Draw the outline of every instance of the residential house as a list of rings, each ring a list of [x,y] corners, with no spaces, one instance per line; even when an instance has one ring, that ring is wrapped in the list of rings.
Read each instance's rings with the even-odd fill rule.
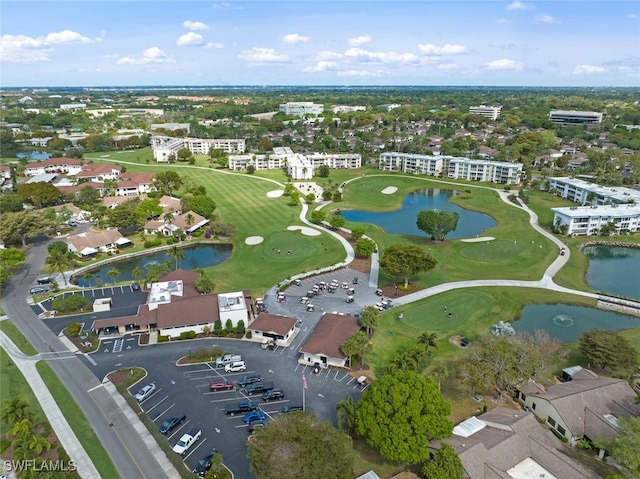
[[[548,425],[559,436],[573,445],[584,438],[594,441],[599,438],[612,439],[616,435],[618,419],[640,415],[640,405],[636,403],[637,395],[626,380],[601,376],[587,369],[578,368],[568,376],[571,380],[545,388],[532,381],[521,388],[518,393],[518,400],[529,410]]]
[[[66,210],[70,215],[69,220],[80,221],[85,221],[91,219],[91,213],[88,211],[77,207],[72,203],[65,203],[67,204],[58,205],[53,207],[54,211],[59,215]]]
[[[341,346],[346,340],[350,338],[361,329],[358,319],[354,317],[332,313],[324,313],[316,327],[300,349],[302,355],[298,362],[310,365],[319,363],[321,367],[326,368],[331,366],[340,367],[347,367],[349,358],[341,352]]]
[[[51,158],[44,160],[27,164],[24,172],[26,176],[33,176],[52,173],[59,174],[66,174],[70,176],[74,176],[81,172],[83,165],[82,160],[71,158]]]
[[[125,237],[123,237],[117,229],[99,230],[91,230],[76,235],[72,235],[67,238],[68,249],[83,259],[95,256],[99,251],[106,252],[112,250],[118,250],[132,245],[131,241]]]
[[[96,182],[103,182],[106,180],[116,180],[121,173],[122,167],[114,164],[99,164],[93,163],[91,164],[87,164],[83,166],[81,171],[75,175],[78,180],[86,180]]]
[[[161,233],[165,236],[171,236],[179,230],[181,230],[188,234],[192,234],[193,232],[209,223],[209,220],[192,211],[188,211],[188,212],[174,216],[173,218],[151,220],[146,223],[144,227],[146,233],[149,234]]]
[[[172,197],[167,195],[163,195],[159,200],[159,205],[162,209],[164,214],[170,213],[179,214],[182,212],[181,201],[179,198]]]
[[[154,174],[147,172],[134,173],[132,172],[126,172],[119,175],[118,182],[114,192],[115,196],[135,196],[148,193],[154,189],[153,182]]]

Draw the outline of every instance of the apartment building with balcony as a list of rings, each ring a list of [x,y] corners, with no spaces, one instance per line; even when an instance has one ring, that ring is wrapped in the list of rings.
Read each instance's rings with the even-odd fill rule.
[[[469,109],[469,113],[474,114],[480,115],[495,121],[499,116],[501,112],[501,106],[490,106],[480,105],[478,106],[471,106]]]
[[[564,110],[551,110],[549,114],[549,120],[555,123],[562,124],[598,124],[602,122],[603,114],[599,112]]]
[[[151,144],[155,162],[168,162],[175,157],[180,149],[187,148],[194,154],[199,154],[208,155],[211,149],[219,149],[230,154],[237,154],[244,153],[246,148],[245,139],[211,139],[189,138],[177,138],[158,135],[151,137]]]
[[[585,204],[620,204],[633,203],[640,204],[640,191],[624,187],[606,187],[577,178],[567,177],[553,177],[549,179],[549,191],[576,203]]]
[[[619,204],[565,207],[551,208],[554,215],[553,225],[560,229],[565,228],[566,236],[581,235],[596,235],[604,228],[610,229],[610,234],[625,234],[640,231],[640,204]]]
[[[287,102],[279,105],[279,111],[284,113],[287,115],[293,115],[301,117],[308,115],[321,115],[324,111],[324,106],[320,104],[316,104],[312,102]]]

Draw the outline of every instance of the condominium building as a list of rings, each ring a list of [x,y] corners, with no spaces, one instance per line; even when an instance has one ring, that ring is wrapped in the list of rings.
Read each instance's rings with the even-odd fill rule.
[[[341,113],[346,113],[358,111],[366,111],[366,106],[359,106],[339,105],[334,105],[331,107],[331,111],[336,114]]]
[[[606,204],[604,203],[618,204],[633,203],[640,204],[640,191],[624,187],[605,187],[578,178],[562,177],[553,177],[549,179],[549,191],[576,203],[585,204]]]
[[[598,112],[563,110],[551,110],[549,114],[549,120],[555,123],[564,124],[599,124],[602,120],[603,114]]]
[[[189,138],[177,138],[157,135],[151,137],[151,144],[155,162],[168,162],[175,157],[180,149],[187,148],[194,154],[209,154],[211,149],[219,149],[229,153],[245,153],[245,139],[211,139]]]
[[[479,106],[471,106],[469,109],[469,113],[480,115],[484,117],[488,118],[492,120],[496,120],[499,116],[501,111],[501,106],[489,106],[481,105]]]
[[[611,234],[624,234],[640,231],[640,204],[630,204],[597,205],[550,208],[554,213],[554,219],[553,223],[556,228],[566,228],[565,234],[569,236],[576,235],[591,235],[598,234],[603,227],[611,228]]]
[[[518,185],[520,180],[523,164],[482,160],[444,156],[435,156],[390,152],[385,152],[380,155],[379,169],[386,171],[400,171],[413,174],[422,174],[432,176],[442,176],[455,179],[490,182],[509,185]]]
[[[288,102],[284,104],[280,104],[279,111],[284,113],[287,115],[293,115],[301,117],[308,115],[319,115],[323,113],[324,109],[323,105],[312,103],[314,102]]]

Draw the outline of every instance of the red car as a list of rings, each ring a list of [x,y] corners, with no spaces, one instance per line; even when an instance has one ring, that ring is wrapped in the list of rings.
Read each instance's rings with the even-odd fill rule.
[[[232,381],[223,378],[221,379],[212,381],[210,384],[210,391],[231,390],[234,386]]]

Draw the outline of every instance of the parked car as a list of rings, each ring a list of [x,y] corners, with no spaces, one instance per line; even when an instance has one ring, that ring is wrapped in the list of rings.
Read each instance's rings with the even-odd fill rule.
[[[246,365],[245,361],[236,361],[225,365],[225,371],[226,373],[237,372],[241,372],[246,370]]]
[[[267,414],[262,411],[258,410],[254,410],[247,413],[243,418],[243,422],[247,424],[251,422],[252,421],[265,419]]]
[[[224,378],[219,378],[221,379],[216,379],[211,382],[209,387],[210,391],[230,390],[234,388],[233,382]]]
[[[264,382],[260,381],[262,382],[258,382],[248,385],[245,389],[246,394],[250,396],[254,394],[261,394],[269,390],[274,388],[274,382]]]
[[[155,383],[152,383],[145,386],[136,393],[135,398],[138,402],[142,402],[143,401],[149,397],[156,391],[156,387]]]
[[[294,405],[292,406],[287,405],[280,409],[279,413],[287,413],[297,411],[303,411],[303,407]]]
[[[37,279],[37,283],[40,285],[48,284],[53,282],[53,278],[48,276],[46,276]]]
[[[234,406],[230,406],[226,408],[225,413],[228,416],[234,416],[237,414],[246,414],[246,413],[257,409],[258,405],[257,403],[249,400],[242,400]]]
[[[270,389],[272,390],[265,391],[262,396],[263,401],[279,400],[284,398],[284,392],[280,389]]]
[[[187,433],[183,434],[179,441],[173,446],[173,451],[183,456],[187,451],[194,443],[200,439],[202,432],[199,428],[195,427],[190,429]]]
[[[249,433],[249,434],[253,434],[257,428],[265,427],[267,424],[267,420],[265,419],[260,419],[262,420],[257,420],[251,421],[248,425],[247,429]]]
[[[256,373],[254,374],[250,374],[246,375],[237,381],[237,383],[238,387],[243,388],[244,388],[250,384],[258,382],[262,381],[261,380],[261,375]]]
[[[212,463],[214,457],[217,453],[217,449],[212,449],[204,456],[199,460],[196,466],[192,471],[192,472],[201,477],[205,476],[207,472],[211,469]]]
[[[140,290],[140,286],[139,283],[135,282],[131,284],[131,289],[134,291],[138,291]]]
[[[228,364],[239,361],[243,361],[241,355],[233,354],[227,354],[225,355],[217,358],[215,363],[216,367],[223,367],[227,365]]]
[[[30,289],[30,294],[36,294],[45,292],[49,291],[49,287],[45,285],[46,286],[36,286]]]
[[[174,428],[179,424],[183,422],[186,418],[186,414],[182,412],[179,412],[167,418],[162,424],[159,429],[161,434],[167,434]]]

